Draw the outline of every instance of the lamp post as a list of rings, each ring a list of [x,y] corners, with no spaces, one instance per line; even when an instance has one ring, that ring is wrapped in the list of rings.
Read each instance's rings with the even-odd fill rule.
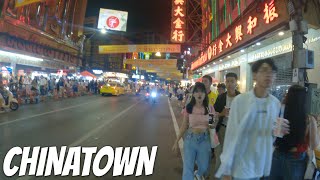
[[[85,61],[84,66],[87,67],[88,65],[88,60],[89,58],[87,58],[88,54],[87,53],[88,42],[89,40],[90,42],[90,62],[92,62],[93,58],[93,54],[94,48],[93,50],[93,45],[92,41],[90,41],[95,35],[99,32],[102,34],[106,34],[107,33],[107,29],[105,28],[99,30],[95,29],[94,30],[93,34],[92,34],[87,38],[85,40],[85,48],[84,46],[85,51],[84,55],[85,59],[84,57]]]

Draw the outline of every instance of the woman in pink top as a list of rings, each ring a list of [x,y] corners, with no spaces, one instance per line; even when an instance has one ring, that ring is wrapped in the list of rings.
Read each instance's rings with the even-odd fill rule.
[[[210,138],[208,130],[209,126],[209,105],[208,98],[205,87],[203,83],[197,82],[194,87],[192,94],[192,98],[190,103],[186,107],[186,111],[184,114],[183,123],[181,128],[180,133],[173,147],[173,151],[177,152],[178,148],[178,143],[181,137],[184,137],[184,152],[183,173],[182,180],[194,180],[195,175],[198,178],[203,177],[208,168],[209,163],[211,154],[211,149]],[[194,174],[194,170],[195,162],[197,162],[198,170],[196,174]]]

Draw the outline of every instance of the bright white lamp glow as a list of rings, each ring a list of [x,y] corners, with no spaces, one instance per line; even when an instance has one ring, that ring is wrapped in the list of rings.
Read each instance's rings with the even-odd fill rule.
[[[283,33],[282,31],[278,33],[279,36],[283,36],[284,35],[284,31]]]
[[[29,56],[15,53],[8,52],[6,51],[1,51],[0,49],[0,55],[3,55],[11,57],[15,57],[20,58],[25,60],[34,61],[43,61],[43,59]]]
[[[108,33],[107,32],[107,30],[103,28],[102,30],[101,28],[101,33],[104,34]]]
[[[159,52],[158,51],[155,55],[158,57],[161,57],[161,53]]]

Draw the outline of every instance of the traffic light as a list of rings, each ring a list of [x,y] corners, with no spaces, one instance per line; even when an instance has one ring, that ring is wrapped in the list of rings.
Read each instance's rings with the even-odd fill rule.
[[[180,70],[182,69],[183,63],[183,59],[177,59],[177,69]]]

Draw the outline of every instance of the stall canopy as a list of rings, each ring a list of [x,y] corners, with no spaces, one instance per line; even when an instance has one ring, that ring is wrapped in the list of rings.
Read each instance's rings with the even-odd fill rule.
[[[87,71],[84,71],[80,73],[82,76],[86,76],[94,78],[96,78],[96,76]]]

